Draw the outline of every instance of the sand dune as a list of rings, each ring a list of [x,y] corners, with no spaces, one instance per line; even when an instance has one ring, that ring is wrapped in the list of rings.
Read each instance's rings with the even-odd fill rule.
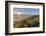
[[[20,21],[25,19],[31,16],[32,15],[28,15],[23,14],[19,15],[14,15],[14,21]]]

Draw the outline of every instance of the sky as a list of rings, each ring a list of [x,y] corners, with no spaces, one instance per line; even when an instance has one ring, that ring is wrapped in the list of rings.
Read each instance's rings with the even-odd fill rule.
[[[39,15],[39,9],[37,8],[14,8],[15,15],[18,11],[19,12],[23,14],[34,15]]]

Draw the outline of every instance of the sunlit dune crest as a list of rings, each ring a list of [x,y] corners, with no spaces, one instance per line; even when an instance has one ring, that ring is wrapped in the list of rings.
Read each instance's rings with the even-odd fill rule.
[[[21,15],[23,13],[19,12],[16,12],[16,15]]]

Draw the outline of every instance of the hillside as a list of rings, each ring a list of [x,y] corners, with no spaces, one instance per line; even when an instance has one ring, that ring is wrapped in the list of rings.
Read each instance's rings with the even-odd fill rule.
[[[29,15],[21,14],[23,15],[14,15],[14,21],[18,21],[16,22],[24,20],[29,17],[31,16]]]
[[[16,16],[16,19],[14,18],[16,21],[14,21],[14,29],[16,27],[17,28],[28,27],[39,27],[39,15],[31,15],[33,16],[27,15],[22,15],[20,16]],[[19,21],[19,19],[20,19],[20,20]]]

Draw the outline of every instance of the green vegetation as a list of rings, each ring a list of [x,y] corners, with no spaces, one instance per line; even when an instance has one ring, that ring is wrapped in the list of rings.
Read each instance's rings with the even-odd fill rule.
[[[17,22],[14,21],[14,28],[18,28],[21,27],[19,28],[26,27],[38,27],[39,25],[39,15],[34,15],[32,16],[27,18],[27,19]]]

